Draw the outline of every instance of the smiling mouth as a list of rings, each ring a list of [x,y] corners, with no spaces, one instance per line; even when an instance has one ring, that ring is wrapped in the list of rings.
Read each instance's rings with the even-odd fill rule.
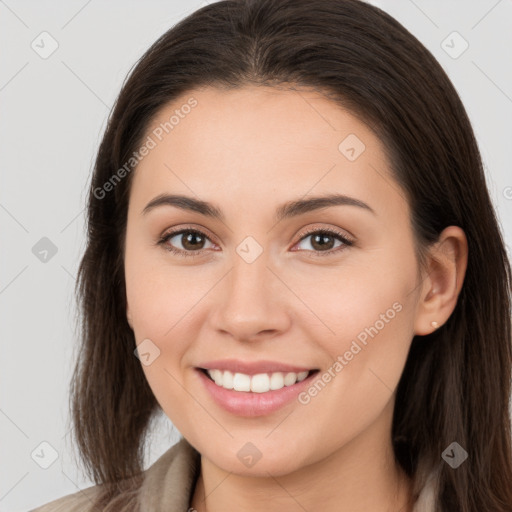
[[[271,391],[276,391],[285,387],[289,387],[310,377],[314,374],[319,373],[318,369],[311,370],[298,373],[292,372],[271,372],[252,375],[241,373],[234,373],[226,370],[197,368],[209,379],[214,382],[217,386],[227,390],[249,393],[265,393]]]

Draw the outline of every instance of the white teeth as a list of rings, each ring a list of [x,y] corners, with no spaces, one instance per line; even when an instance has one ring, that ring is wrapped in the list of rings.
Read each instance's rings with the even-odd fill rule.
[[[223,377],[222,372],[219,370],[213,370],[211,374],[210,375],[214,380],[217,385],[222,385]]]
[[[273,373],[270,378],[270,389],[272,390],[276,390],[280,389],[284,387],[284,378],[283,373],[279,372],[275,373]]]
[[[251,381],[250,376],[243,374],[239,373],[235,373],[233,379],[233,389],[236,391],[250,391]],[[217,385],[223,386],[223,383],[220,384],[216,381]]]
[[[222,374],[222,386],[227,389],[233,389],[234,387],[234,376],[230,371],[226,371],[222,373],[219,369],[218,372]]]
[[[290,386],[294,384],[297,380],[297,374],[290,372],[291,373],[287,373],[284,378],[284,385],[286,386]]]
[[[233,373],[229,371],[224,371],[217,369],[207,370],[207,372],[217,385],[229,390],[233,389],[237,391],[260,393],[267,392],[271,390],[278,390],[286,386],[290,386],[305,379],[309,373],[307,370],[299,373],[289,372],[288,373],[276,372],[270,374],[266,373],[257,374],[252,376],[241,373]]]
[[[268,374],[255,374],[250,379],[250,391],[258,393],[262,393],[270,390],[270,379]],[[244,376],[247,377],[249,376]]]
[[[299,382],[303,380],[308,376],[309,372],[310,371],[304,371],[297,374],[297,381]]]

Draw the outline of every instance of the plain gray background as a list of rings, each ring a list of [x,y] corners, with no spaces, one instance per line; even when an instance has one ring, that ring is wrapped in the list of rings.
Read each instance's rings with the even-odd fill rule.
[[[179,20],[207,2],[177,0],[127,1],[72,0],[48,2],[0,0],[0,36],[2,45],[0,75],[2,178],[0,190],[1,265],[0,284],[1,329],[0,388],[0,511],[22,512],[92,484],[82,476],[73,457],[68,416],[68,389],[77,343],[74,328],[76,309],[73,293],[77,268],[85,244],[84,227],[85,198],[95,155],[109,111],[130,68],[154,41]],[[414,34],[432,52],[454,82],[473,124],[485,164],[490,191],[509,247],[512,239],[512,70],[512,2],[508,0],[377,0],[370,2],[386,10]],[[150,464],[178,438],[169,420],[163,415],[150,441],[146,464]],[[41,261],[37,248],[45,236],[55,248]],[[43,54],[59,44],[50,56]]]

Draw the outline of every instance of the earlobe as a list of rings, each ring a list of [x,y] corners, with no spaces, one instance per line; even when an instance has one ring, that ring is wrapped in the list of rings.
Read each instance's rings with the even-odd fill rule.
[[[428,271],[424,280],[418,305],[415,323],[415,334],[420,335],[429,334],[442,326],[449,318],[456,306],[458,297],[462,287],[467,266],[468,247],[465,233],[460,227],[451,226],[444,229],[438,240],[429,251],[428,260]]]

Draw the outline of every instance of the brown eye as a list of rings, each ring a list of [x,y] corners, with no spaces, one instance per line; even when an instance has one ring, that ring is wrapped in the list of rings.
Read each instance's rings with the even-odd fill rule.
[[[306,247],[307,251],[311,252],[316,256],[321,256],[333,254],[345,249],[348,246],[352,246],[354,242],[341,233],[330,229],[318,229],[307,232],[301,239],[300,243],[308,239],[311,239],[309,243],[310,249]],[[340,242],[339,245],[335,246],[336,241]]]
[[[181,229],[183,230],[174,231],[165,235],[160,239],[159,243],[163,245],[167,250],[185,256],[195,256],[195,253],[201,253],[205,248],[205,242],[210,241],[208,237],[203,233],[201,231],[189,229]],[[175,240],[171,243],[174,238]]]

